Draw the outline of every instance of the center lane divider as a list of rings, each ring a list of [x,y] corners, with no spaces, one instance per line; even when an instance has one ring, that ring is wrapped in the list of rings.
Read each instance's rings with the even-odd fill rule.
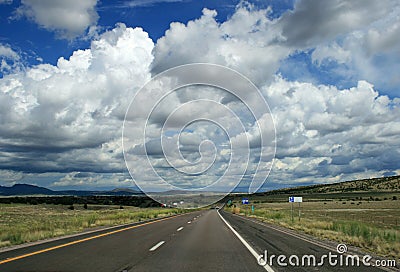
[[[158,248],[165,243],[165,241],[161,241],[155,245],[151,248],[150,247],[149,251],[154,251]]]

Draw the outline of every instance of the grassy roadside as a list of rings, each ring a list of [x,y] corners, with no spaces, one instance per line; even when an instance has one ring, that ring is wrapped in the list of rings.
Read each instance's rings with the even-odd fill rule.
[[[294,220],[292,223],[291,212],[291,207],[289,203],[259,203],[253,204],[254,211],[251,210],[251,205],[241,205],[239,201],[234,201],[236,207],[226,208],[230,212],[257,218],[262,221],[278,225],[312,235],[322,239],[326,239],[355,246],[361,248],[365,251],[373,253],[382,256],[400,259],[400,201],[385,200],[387,201],[356,202],[325,201],[303,202],[301,208],[301,220],[298,219],[298,206],[294,205]]]
[[[73,211],[64,205],[58,205],[44,204],[36,205],[14,204],[0,204],[0,247],[4,247],[14,245],[41,240],[49,238],[78,233],[86,230],[100,227],[111,226],[135,222],[177,214],[185,212],[184,210],[168,208],[148,208],[126,207],[122,208],[118,206],[89,205],[87,209],[80,205],[75,205]]]

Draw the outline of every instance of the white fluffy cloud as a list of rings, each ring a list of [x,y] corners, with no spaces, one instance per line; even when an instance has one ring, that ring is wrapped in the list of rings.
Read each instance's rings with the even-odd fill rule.
[[[263,91],[270,104],[277,130],[277,150],[275,168],[276,173],[284,172],[274,178],[285,180],[281,177],[294,179],[305,177],[313,177],[313,181],[324,180],[328,177],[357,174],[368,172],[382,173],[400,170],[398,165],[400,140],[397,136],[400,132],[400,99],[391,100],[386,96],[379,95],[372,85],[364,81],[360,81],[357,86],[349,89],[340,90],[332,86],[316,86],[309,83],[288,82],[278,77],[273,84],[263,87]]]
[[[120,140],[122,121],[132,93],[146,82],[150,77],[149,68],[153,58],[151,54],[153,43],[146,33],[140,28],[127,28],[121,23],[114,29],[103,34],[99,40],[93,41],[90,49],[75,51],[69,59],[60,58],[56,66],[44,64],[30,68],[23,72],[7,75],[0,82],[0,114],[2,122],[0,126],[1,158],[3,168],[18,170],[30,165],[30,171],[35,172],[80,170],[83,166],[85,171],[104,172],[122,171]],[[12,154],[19,154],[13,161],[7,158]]]
[[[399,171],[399,166],[393,161],[387,160],[388,155],[398,159],[399,154],[393,146],[399,146],[400,142],[396,140],[399,124],[399,100],[380,95],[369,82],[377,82],[388,79],[393,81],[398,73],[397,48],[400,43],[396,42],[399,35],[391,35],[397,32],[399,9],[394,1],[384,1],[380,4],[373,1],[331,1],[327,4],[316,1],[298,1],[293,11],[287,12],[279,19],[268,19],[268,10],[255,10],[252,6],[240,5],[234,15],[227,21],[221,24],[215,20],[215,12],[204,10],[202,17],[187,24],[175,23],[156,44],[154,70],[159,71],[179,64],[208,61],[232,67],[250,78],[263,90],[275,118],[278,137],[277,156],[277,165],[286,164],[295,157],[299,166],[294,169],[291,165],[288,169],[276,167],[274,177],[282,181],[288,178],[295,180],[305,177],[313,177],[314,181],[342,175],[364,176],[359,173],[376,173],[380,176],[383,172]],[[313,49],[311,57],[314,63],[319,66],[331,61],[353,68],[343,72],[359,81],[356,87],[342,90],[331,86],[316,86],[310,83],[290,82],[274,75],[282,61],[291,54],[303,50]],[[385,60],[386,64],[393,65],[393,69],[379,67],[373,68],[374,59],[368,57],[368,53],[380,55],[387,52],[393,60]],[[375,75],[371,75],[378,69],[382,70]],[[379,149],[386,150],[377,155]]]
[[[9,45],[0,43],[0,73],[6,73],[10,71],[15,70],[19,65],[20,58],[19,54],[12,49]]]
[[[123,2],[123,6],[132,7],[147,7],[152,6],[158,3],[164,3],[162,2],[168,3],[179,2],[188,1],[186,0],[132,0],[128,1]]]
[[[307,46],[313,50],[311,57],[313,62],[317,65],[318,69],[328,69],[334,67],[326,72],[333,78],[338,76],[349,82],[355,82],[365,79],[374,84],[376,88],[394,97],[398,96],[400,63],[399,20],[400,8],[397,1],[379,1],[379,8],[376,1],[333,1],[312,7],[313,1],[298,1],[294,11],[281,18],[279,24],[296,25],[293,29],[293,33],[300,32],[302,23],[306,25],[315,20],[313,26],[305,28],[306,34],[302,46]],[[350,24],[340,27],[343,21],[339,19],[343,16],[349,17]],[[302,16],[310,12],[315,12],[316,16]],[[325,29],[325,33],[321,33],[320,29]],[[344,7],[348,11],[342,11]],[[294,20],[297,16],[298,21]],[[302,40],[298,38],[296,41]]]
[[[113,185],[126,182],[126,178],[117,175],[125,170],[120,140],[122,123],[128,104],[138,89],[156,73],[180,64],[196,62],[209,62],[228,66],[237,70],[254,81],[270,105],[277,132],[277,154],[271,178],[276,182],[322,182],[381,175],[387,172],[400,174],[400,139],[400,99],[380,94],[374,85],[382,80],[392,81],[395,86],[399,69],[399,38],[398,8],[392,8],[394,1],[332,1],[325,3],[310,1],[297,1],[294,9],[277,19],[269,18],[270,10],[259,10],[242,2],[234,13],[226,22],[218,23],[215,11],[204,9],[201,17],[186,24],[172,23],[165,35],[154,44],[141,28],[130,28],[120,24],[93,41],[88,49],[75,51],[68,59],[60,58],[57,65],[42,64],[20,72],[9,74],[0,80],[0,164],[7,181],[22,171],[34,173],[61,172],[63,177],[54,186],[79,186],[83,183],[104,186],[113,174]],[[190,171],[204,168],[215,155],[219,161],[212,170],[218,176],[226,169],[230,153],[223,131],[214,125],[193,124],[186,129],[179,140],[175,126],[169,132],[169,141],[175,143],[180,140],[183,157],[177,152],[171,152],[174,165],[185,165],[185,159],[193,162]],[[276,74],[284,59],[301,50],[310,50],[312,61],[323,70],[325,63],[336,62],[344,67],[344,72],[354,77],[359,82],[349,89],[288,80]],[[226,105],[244,119],[248,132],[237,134],[234,140],[241,141],[241,136],[247,136],[257,143],[259,135],[253,130],[255,121],[262,122],[268,115],[253,121],[231,95],[213,91],[208,88],[189,88],[175,92],[162,103],[151,119],[149,133],[156,131],[174,109],[194,99],[210,99]],[[160,173],[182,185],[188,184],[188,180],[171,174],[169,165],[160,158],[162,152],[154,134],[149,136],[147,149]],[[187,117],[196,114],[199,110],[210,119],[225,118],[224,122],[230,124],[235,120],[211,108],[201,109],[185,107],[177,118],[176,126]],[[43,23],[31,17],[46,28],[77,35],[95,22],[79,23],[80,27],[62,28],[69,24]],[[199,161],[199,143],[212,138],[217,148],[217,152],[207,144],[202,147],[207,160]],[[149,99],[143,99],[135,110],[137,115],[152,105]],[[135,143],[131,154],[143,155],[143,145]],[[251,162],[262,161],[256,149],[250,152]],[[137,125],[143,121],[131,120],[134,125],[130,127],[131,133],[141,133]],[[137,174],[148,178],[138,159]],[[89,10],[96,2],[85,2],[87,9],[80,6],[79,10]],[[13,52],[3,47],[4,55],[13,56]],[[213,180],[199,180],[199,185],[209,184]],[[387,65],[381,69],[376,64],[381,62]]]
[[[35,0],[22,0],[22,5],[16,10],[16,16],[25,16],[44,28],[55,32],[62,38],[72,39],[82,34],[91,26],[95,25],[98,19],[98,15],[95,9],[98,0],[71,0],[67,1],[61,0],[44,0],[39,1]]]
[[[94,173],[86,172],[71,172],[66,174],[60,178],[56,181],[52,183],[50,187],[57,190],[67,189],[73,187],[92,190],[95,189],[102,189],[115,187],[116,188],[121,188],[132,187],[132,180],[130,179],[128,174],[121,173],[103,174]]]
[[[328,3],[312,0],[296,1],[293,11],[286,11],[280,18],[270,19],[270,9],[260,10],[244,2],[238,5],[236,12],[226,21],[220,24],[215,18],[217,12],[205,9],[201,17],[186,24],[172,23],[169,30],[157,42],[154,53],[153,72],[159,72],[177,65],[195,62],[210,62],[228,66],[237,70],[254,81],[256,85],[260,86],[270,81],[286,59],[296,53],[311,50],[311,58],[317,69],[323,69],[334,63],[341,66],[329,71],[334,76],[339,76],[354,84],[360,80],[366,79],[379,87],[393,93],[398,83],[400,66],[399,56],[399,17],[400,9],[396,1],[387,0],[379,2],[373,1],[351,1],[335,0]],[[287,69],[295,71],[302,68],[290,67]]]
[[[242,5],[238,6],[236,11],[229,20],[221,24],[216,21],[216,11],[204,9],[203,14],[199,19],[188,22],[187,25],[180,23],[172,23],[169,30],[164,34],[166,35],[158,40],[154,51],[155,59],[153,66],[153,70],[157,72],[182,64],[197,62],[206,62],[215,63],[227,66],[237,70],[254,81],[259,84],[270,79],[279,67],[279,62],[291,52],[286,48],[275,44],[280,38],[279,32],[274,31],[274,21],[269,20],[267,16],[269,10],[257,10],[250,5]]]
[[[324,46],[319,46],[313,51],[311,56],[313,63],[315,63],[319,66],[325,62],[334,61],[340,64],[344,64],[349,62],[351,59],[351,52],[344,49],[335,42],[332,43]]]
[[[372,0],[334,0],[326,2],[322,2],[317,0],[302,0],[296,2],[293,11],[286,12],[278,21],[278,27],[282,29],[282,34],[287,45],[299,48],[314,46],[322,42],[333,40],[339,35],[347,34],[352,31],[368,27],[374,22],[386,16],[397,4],[397,0],[384,0],[379,2]]]
[[[0,57],[3,57],[14,60],[18,60],[19,59],[19,55],[9,46],[8,45],[0,44]]]

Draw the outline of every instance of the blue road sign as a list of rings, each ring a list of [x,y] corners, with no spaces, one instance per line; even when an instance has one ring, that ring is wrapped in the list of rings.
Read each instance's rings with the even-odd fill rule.
[[[249,200],[247,198],[243,198],[242,200],[242,204],[249,204]]]
[[[293,203],[294,202],[298,203],[296,202],[302,202],[302,197],[298,197],[290,196],[289,198],[289,202]]]

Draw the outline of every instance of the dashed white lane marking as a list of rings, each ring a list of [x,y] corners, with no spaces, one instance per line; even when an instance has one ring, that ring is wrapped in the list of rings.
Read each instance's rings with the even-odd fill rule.
[[[189,224],[192,222],[190,221],[186,222]]]
[[[178,232],[182,230],[184,228],[182,227],[181,227],[177,229]]]
[[[155,245],[151,248],[150,249],[149,251],[154,251],[158,248],[163,244],[165,243],[165,241],[161,241]]]
[[[217,210],[218,214],[222,220],[237,237],[250,252],[257,260],[258,262],[259,255],[244,239],[227,221],[223,218],[219,212],[219,210]],[[274,271],[271,266],[270,267],[267,263],[265,266],[263,266],[265,270],[266,270],[269,272],[274,272]]]

